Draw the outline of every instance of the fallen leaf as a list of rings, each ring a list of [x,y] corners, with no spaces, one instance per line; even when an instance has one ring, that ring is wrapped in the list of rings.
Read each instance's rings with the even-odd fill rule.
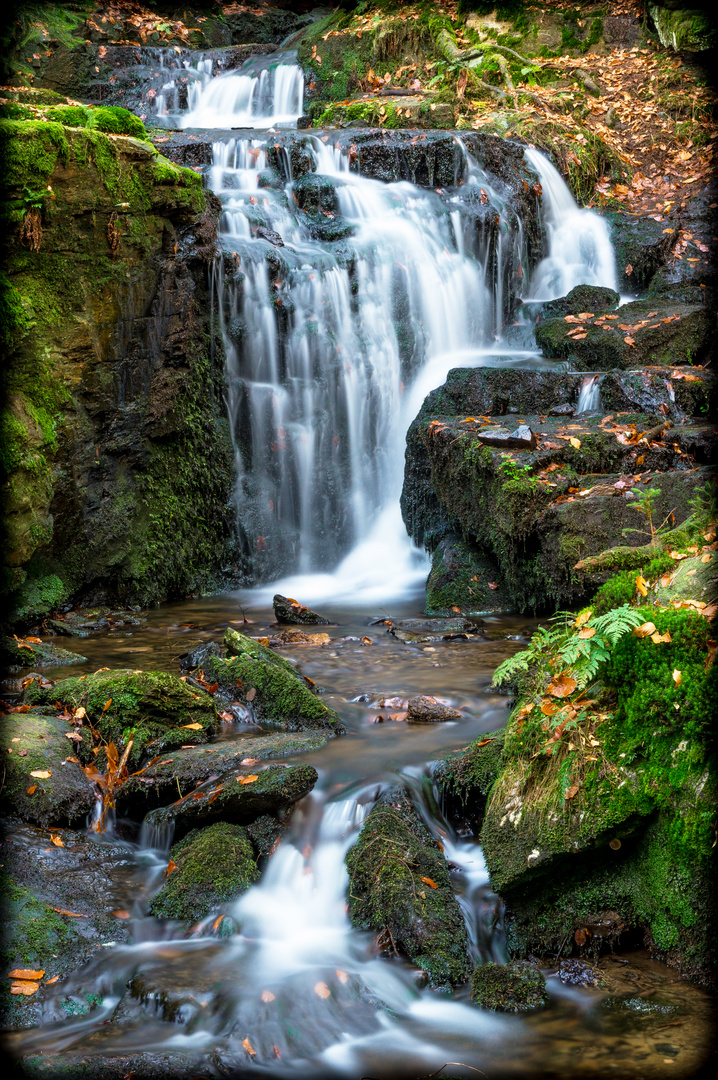
[[[219,926],[225,917],[224,914],[220,914],[214,919],[212,926],[212,931],[215,931]],[[169,872],[169,866],[168,868],[168,874]]]
[[[46,981],[45,985],[52,985],[58,981],[60,977],[59,975],[56,975],[50,979]]]
[[[50,838],[53,845],[60,847],[64,847],[64,844],[59,834],[51,834]]]
[[[498,590],[500,586],[499,585],[498,583],[492,582],[488,582],[488,587],[493,591]]]
[[[111,705],[113,699],[109,698],[105,703],[103,707],[102,712],[103,713],[107,711]]]
[[[59,909],[50,905],[49,905],[53,911],[57,913],[68,917],[83,918],[88,917],[87,915],[79,913],[75,913],[71,911],[63,909]]]
[[[656,627],[654,623],[649,621],[644,623],[637,627],[632,631],[633,635],[639,638],[644,638],[656,632]]]
[[[180,727],[183,729],[198,730],[202,730],[202,724],[194,722],[196,723],[185,724]]]
[[[342,970],[336,968],[336,974],[338,979],[342,984],[346,984],[348,982],[349,978],[348,974]]]
[[[277,1045],[273,1043],[273,1051],[276,1058],[280,1058],[281,1057],[281,1053]]]
[[[547,688],[546,693],[559,698],[565,698],[575,690],[577,685],[576,681],[569,675],[563,674],[551,681]]]
[[[580,627],[584,625],[584,623],[588,622],[592,615],[592,611],[590,610],[585,611],[578,615],[573,624],[576,628]]]
[[[272,992],[268,990],[263,990],[261,994],[261,1000],[266,1003],[269,1003],[276,1000],[276,996]]]
[[[254,782],[258,779],[258,775],[254,774],[255,775],[251,775],[244,777],[240,778],[240,784],[244,785],[249,784]]]
[[[585,944],[588,939],[588,932],[582,929],[577,929],[574,935],[574,939],[577,945],[581,946]]]
[[[246,700],[251,703],[255,697],[257,692],[255,687],[253,687],[246,693]]]
[[[27,794],[30,795],[34,794],[37,789],[37,785],[32,785],[31,787],[27,789]]]
[[[117,909],[111,912],[117,919],[125,920],[130,918],[130,913],[123,909]]]
[[[609,843],[609,847],[613,850],[619,850],[621,847],[621,841],[617,838],[613,838]]]
[[[52,773],[48,770],[36,770],[29,773],[32,777],[40,779],[46,779],[51,777]]]
[[[670,643],[672,640],[670,632],[666,631],[662,636],[657,630],[655,633],[651,635],[651,640],[656,644],[666,643]]]
[[[433,889],[437,889],[438,885],[431,879],[427,877],[422,876],[421,881],[428,885]]]
[[[175,870],[177,869],[177,864],[171,858],[166,868],[166,874],[167,876]]]
[[[44,977],[45,971],[43,970],[23,969],[15,969],[8,974],[8,978],[30,980],[40,980]]]
[[[579,790],[578,785],[572,785],[566,790],[565,795],[565,800],[570,800],[574,798],[578,794]]]
[[[542,701],[541,706],[541,710],[544,715],[549,716],[553,714],[558,711],[559,707],[555,702],[552,702],[548,697]]]
[[[327,999],[331,995],[331,991],[325,982],[320,981],[315,984],[314,989],[315,994],[323,999]]]
[[[248,1037],[242,1040],[242,1045],[247,1052],[252,1056],[256,1056],[256,1051],[253,1047]]]
[[[19,980],[10,984],[10,993],[13,995],[17,995],[30,996],[37,992],[40,986],[39,982]]]
[[[574,437],[570,437],[569,441],[571,446],[572,446],[576,449],[581,449],[581,442],[578,438]]]
[[[578,636],[581,639],[589,639],[593,637],[596,632],[595,628],[591,627],[585,627],[579,631]]]
[[[368,645],[373,645],[374,643],[372,639],[371,640],[367,635],[363,636],[361,640],[361,644],[365,646]]]
[[[636,587],[641,596],[645,597],[648,592],[648,582],[640,575],[636,577]]]
[[[678,687],[681,683],[682,679],[682,674],[680,670],[674,669],[672,676],[674,682]]]
[[[712,554],[711,553],[707,553],[703,555],[701,559],[701,563],[706,563],[710,562],[712,558]]]

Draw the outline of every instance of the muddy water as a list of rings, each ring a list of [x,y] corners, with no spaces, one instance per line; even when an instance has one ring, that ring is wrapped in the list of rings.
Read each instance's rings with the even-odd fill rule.
[[[715,1025],[711,997],[641,950],[601,960],[601,987],[567,987],[548,965],[549,1007],[524,1019],[485,1013],[471,1006],[466,989],[447,996],[421,987],[407,961],[377,956],[372,936],[352,930],[345,913],[347,881],[342,860],[381,786],[401,779],[410,789],[433,830],[442,834],[476,959],[504,959],[500,902],[490,891],[481,852],[471,837],[455,836],[432,799],[425,763],[465,746],[479,733],[500,729],[507,716],[507,699],[490,691],[495,665],[524,644],[537,622],[508,616],[487,620],[485,639],[406,645],[370,619],[419,616],[407,602],[385,611],[360,607],[322,610],[333,620],[330,645],[286,648],[282,654],[300,663],[345,721],[349,734],[304,757],[320,772],[316,789],[296,810],[291,832],[272,857],[259,883],[225,911],[229,917],[216,927],[212,917],[194,927],[147,918],[147,901],[162,883],[167,851],[141,847],[139,823],[117,822],[115,835],[91,838],[101,853],[102,894],[109,910],[127,909],[129,938],[105,942],[91,962],[44,993],[42,1025],[10,1036],[11,1053],[51,1055],[47,1075],[69,1055],[113,1057],[152,1053],[180,1054],[199,1075],[258,1075],[339,1080],[420,1078],[451,1062],[441,1075],[502,1077],[575,1076],[658,1077],[696,1075],[708,1062]],[[143,626],[100,632],[79,641],[57,640],[84,653],[88,663],[44,672],[54,678],[104,667],[154,668],[177,672],[181,654],[200,643],[220,639],[228,624],[258,637],[271,629],[273,613],[248,594],[171,604],[149,611]],[[32,829],[16,829],[17,852],[41,865],[46,878],[79,898],[88,886],[85,838],[65,831],[65,849],[47,850]],[[376,721],[380,697],[434,693],[464,713],[461,722],[426,725]],[[239,739],[258,732],[256,724],[229,727],[221,737]],[[94,1007],[83,1016],[68,1015],[67,1003],[90,999]]]

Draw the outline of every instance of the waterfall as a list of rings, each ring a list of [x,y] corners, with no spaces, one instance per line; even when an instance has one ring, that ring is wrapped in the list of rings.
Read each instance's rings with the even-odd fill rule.
[[[502,336],[523,287],[532,298],[561,296],[577,283],[614,284],[613,255],[605,224],[592,212],[579,210],[556,170],[538,151],[526,150],[527,163],[541,178],[548,253],[538,266],[531,266],[524,229],[504,183],[481,168],[461,143],[454,188],[419,187],[406,181],[384,182],[356,173],[350,143],[330,133],[279,135],[269,132],[233,137],[217,134],[208,182],[223,203],[220,230],[224,253],[212,283],[227,355],[227,405],[235,451],[236,479],[234,506],[246,579],[311,600],[367,593],[385,599],[417,590],[427,573],[427,559],[407,539],[399,513],[405,434],[424,393],[441,383],[451,367],[489,362],[525,362],[527,355],[507,348]],[[220,129],[264,118],[291,120],[301,111],[301,70],[273,56],[203,81],[180,125]]]
[[[579,392],[579,396],[575,414],[592,413],[596,413],[601,410],[600,391],[601,375],[595,374],[584,377]]]
[[[543,213],[548,236],[549,251],[534,272],[529,295],[529,299],[545,301],[565,295],[577,285],[586,284],[617,289],[615,259],[608,226],[605,220],[590,210],[579,209],[569,189],[556,168],[542,153],[534,148],[526,148],[524,156],[539,176],[542,189]]]

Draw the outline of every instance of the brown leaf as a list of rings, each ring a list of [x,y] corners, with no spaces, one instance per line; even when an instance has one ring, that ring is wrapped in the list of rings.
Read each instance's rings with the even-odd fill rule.
[[[321,998],[326,999],[330,997],[331,993],[330,989],[325,982],[320,981],[315,984],[314,989],[315,994]]]
[[[102,710],[102,713],[104,713],[108,710],[112,703],[113,698],[109,698],[105,703]]]
[[[122,920],[126,920],[130,918],[130,913],[123,909],[117,909],[112,911],[112,914],[117,918]]]
[[[180,727],[183,729],[198,730],[202,730],[202,724],[194,722],[196,723],[185,724]]]
[[[267,990],[263,990],[261,994],[261,1000],[266,1003],[269,1003],[276,1000],[276,996],[271,991]]]
[[[631,275],[633,271],[633,267],[630,263],[625,266],[625,272],[627,276]]]
[[[46,981],[45,985],[52,985],[58,981],[60,977],[59,975],[56,975],[50,979]]]
[[[44,977],[45,971],[43,970],[23,969],[15,969],[8,974],[8,978],[30,980],[40,980]]]
[[[578,615],[573,624],[576,628],[580,627],[584,625],[584,623],[588,622],[592,615],[592,611],[590,609],[585,611]]]
[[[253,701],[255,697],[257,692],[256,687],[252,687],[246,694],[246,699],[249,703]]]
[[[585,627],[579,631],[578,636],[581,639],[589,639],[593,637],[596,632],[595,628],[591,627]]]
[[[220,914],[214,919],[212,926],[213,933],[219,926],[225,917],[224,914]],[[169,873],[169,868],[168,871]]]
[[[253,1047],[248,1037],[242,1040],[242,1045],[247,1052],[252,1056],[255,1056],[257,1052]]]
[[[27,794],[30,795],[34,794],[37,789],[37,785],[32,785],[31,787],[27,789]]]
[[[32,777],[40,779],[46,779],[51,777],[52,773],[48,770],[36,770],[29,773]]]
[[[240,783],[240,784],[244,785],[252,783],[256,781],[259,777],[255,774],[244,777],[238,778]]]
[[[575,931],[574,938],[576,944],[580,946],[585,945],[588,939],[589,935],[587,931],[579,928]]]
[[[421,881],[428,885],[433,889],[437,889],[438,885],[430,878],[422,876]]]
[[[645,597],[648,592],[648,582],[640,575],[636,577],[636,587],[641,596]]]
[[[541,710],[544,715],[549,716],[558,711],[559,706],[549,698],[545,698],[541,704]]]
[[[566,790],[565,795],[565,800],[570,800],[574,798],[578,794],[579,790],[578,785],[572,785]]]
[[[577,683],[572,677],[566,674],[562,674],[551,682],[547,688],[546,693],[559,698],[564,698],[571,694],[576,689]]]
[[[166,876],[169,876],[173,871],[177,869],[177,864],[171,858],[166,868]]]
[[[17,995],[30,996],[37,992],[40,986],[39,982],[21,980],[12,982],[10,986],[10,993],[13,995]]]
[[[622,847],[620,839],[614,837],[609,843],[609,847],[613,850],[618,850]]]
[[[61,838],[58,834],[51,833],[50,839],[52,844],[58,847],[64,847],[64,844]]]
[[[499,589],[499,584],[494,582],[488,582],[488,587],[493,591]]]
[[[676,686],[680,685],[682,681],[682,674],[680,670],[674,669],[672,676],[674,682]]]
[[[75,913],[71,911],[54,907],[49,905],[53,911],[57,913],[68,917],[83,918],[88,917],[87,915],[79,913]]]
[[[655,633],[656,631],[656,627],[654,623],[649,621],[644,623],[632,630],[633,636],[640,638],[644,638]]]

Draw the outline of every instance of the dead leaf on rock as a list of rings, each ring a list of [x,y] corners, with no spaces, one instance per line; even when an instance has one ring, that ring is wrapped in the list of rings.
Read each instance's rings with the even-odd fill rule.
[[[263,990],[261,994],[261,1000],[266,1003],[270,1003],[276,999],[276,996],[271,991],[267,990]]]
[[[252,1056],[256,1056],[256,1051],[253,1047],[248,1037],[242,1040],[242,1045],[245,1050]]]
[[[438,885],[430,878],[422,876],[420,880],[433,889],[437,889]]]
[[[22,969],[15,969],[8,974],[8,977],[13,979],[32,980],[41,980],[44,976],[45,972],[44,970]]]
[[[315,994],[321,998],[325,1000],[330,997],[331,993],[330,989],[325,982],[320,981],[315,984],[314,989]]]
[[[10,994],[15,995],[30,996],[36,993],[40,986],[40,982],[21,980],[11,982],[10,989]]]
[[[255,782],[259,777],[255,774],[244,777],[240,778],[238,777],[240,784],[245,785]]]
[[[46,779],[51,777],[52,773],[48,770],[36,770],[29,773],[32,777],[40,779]]]
[[[546,693],[559,698],[564,698],[571,694],[576,689],[577,683],[572,677],[566,674],[562,674],[553,680],[547,688]]]
[[[197,730],[201,730],[203,726],[199,723],[194,723],[186,724],[181,726],[182,729]]]
[[[578,794],[579,790],[578,785],[572,785],[565,791],[565,800],[570,800],[574,798]]]

